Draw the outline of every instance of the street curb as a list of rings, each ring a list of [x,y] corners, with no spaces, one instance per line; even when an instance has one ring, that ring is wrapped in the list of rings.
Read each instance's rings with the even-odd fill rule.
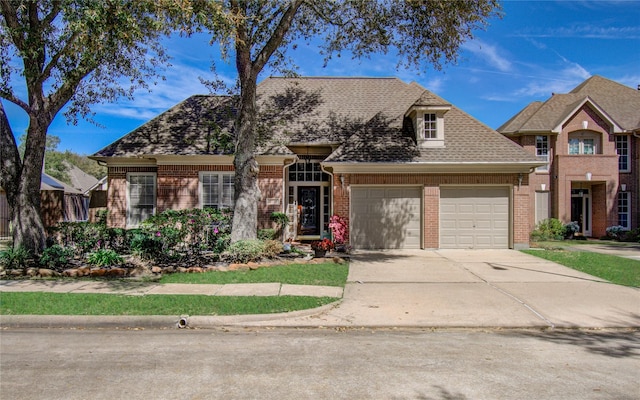
[[[0,328],[50,328],[81,329],[134,329],[138,328],[157,329],[173,329],[184,328],[203,329],[227,326],[256,326],[253,324],[265,323],[305,317],[323,313],[337,306],[342,300],[337,301],[320,307],[284,313],[270,314],[219,316],[164,316],[160,315],[144,316],[94,316],[72,315],[0,315]]]

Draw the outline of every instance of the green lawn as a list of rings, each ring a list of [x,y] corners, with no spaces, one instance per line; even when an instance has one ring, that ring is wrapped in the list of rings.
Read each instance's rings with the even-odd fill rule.
[[[325,297],[280,296],[276,297],[227,297],[192,295],[156,295],[134,296],[99,294],[47,293],[26,292],[2,292],[0,296],[0,314],[5,315],[177,315],[224,315],[267,314],[293,311],[318,307],[339,300],[335,298]]]
[[[523,250],[523,252],[561,264],[566,266],[612,282],[617,284],[634,287],[640,287],[640,261],[604,254],[585,251],[549,250],[535,249],[537,250]]]
[[[96,294],[14,292],[2,292],[0,296],[0,315],[184,315],[226,315],[265,314],[294,311],[318,307],[340,299],[327,297],[286,296],[266,297],[248,296],[244,297],[188,295],[153,295],[137,296]],[[166,275],[161,278],[160,283],[226,284],[233,283],[256,283],[277,282],[285,284],[297,284],[345,287],[348,271],[348,265],[330,262],[321,264],[301,264],[266,267],[255,270],[220,272],[210,272],[199,274],[176,274]],[[127,281],[122,281],[122,285],[126,285]]]
[[[344,287],[348,273],[348,264],[338,264],[331,262],[319,264],[296,264],[268,267],[264,267],[254,270],[233,271],[223,272],[216,271],[199,274],[171,274],[165,275],[160,279],[160,283],[177,283],[210,284],[253,283],[259,283],[278,282],[284,284],[290,284]]]

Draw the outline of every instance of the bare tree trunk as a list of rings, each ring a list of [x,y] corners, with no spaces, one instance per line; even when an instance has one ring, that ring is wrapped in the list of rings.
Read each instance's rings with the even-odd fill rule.
[[[235,242],[239,240],[254,239],[257,237],[258,202],[262,196],[258,184],[259,166],[254,156],[255,144],[255,139],[253,133],[253,123],[245,121],[240,121],[237,150],[234,160],[235,174],[235,204],[231,237],[231,241]]]
[[[40,211],[40,185],[46,135],[37,121],[32,118],[28,131],[28,137],[32,137],[35,145],[27,144],[24,161],[21,162],[16,143],[1,102],[0,105],[0,166],[2,174],[0,182],[6,193],[11,217],[13,241],[14,248],[22,247],[35,254],[41,254],[45,244],[45,233]]]
[[[281,44],[303,0],[296,0],[282,6],[282,16],[276,27],[260,51],[252,58],[252,47],[256,45],[248,27],[247,13],[248,1],[231,0],[231,10],[237,21],[235,42],[236,58],[236,66],[239,76],[241,93],[240,102],[236,124],[236,149],[234,161],[235,173],[235,204],[231,238],[232,242],[249,239],[255,239],[257,235],[258,201],[262,200],[258,182],[259,166],[255,158],[256,142],[256,135],[255,131],[257,116],[256,96],[258,75]]]
[[[248,50],[245,54],[241,49],[237,56],[237,65],[241,83],[240,110],[236,124],[236,134],[237,140],[234,160],[235,174],[235,204],[233,217],[231,239],[232,243],[241,240],[256,239],[257,234],[258,202],[262,196],[258,185],[259,166],[255,158],[255,149],[256,141],[254,131],[257,117],[256,102],[257,76],[253,73]]]

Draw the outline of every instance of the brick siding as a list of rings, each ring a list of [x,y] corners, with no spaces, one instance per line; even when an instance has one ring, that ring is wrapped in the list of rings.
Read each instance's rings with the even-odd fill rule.
[[[155,167],[108,167],[108,198],[107,207],[109,211],[108,218],[108,226],[126,228],[127,173],[138,172],[152,172],[157,174],[156,187],[156,211],[160,212],[171,209],[185,209],[199,207],[199,172],[204,171],[233,172],[233,166],[229,165],[162,165]],[[259,185],[262,195],[262,200],[258,205],[258,221],[259,228],[271,227],[270,214],[276,211],[282,211],[283,185],[283,166],[260,166]]]

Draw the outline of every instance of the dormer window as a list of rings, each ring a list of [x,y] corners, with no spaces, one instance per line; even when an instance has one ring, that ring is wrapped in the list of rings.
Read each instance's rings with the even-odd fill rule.
[[[444,147],[445,114],[451,109],[450,105],[445,104],[441,105],[414,105],[405,115],[411,118],[414,128],[416,142],[419,147],[424,148]]]
[[[435,113],[428,113],[424,115],[424,130],[423,139],[437,139],[437,121]]]

